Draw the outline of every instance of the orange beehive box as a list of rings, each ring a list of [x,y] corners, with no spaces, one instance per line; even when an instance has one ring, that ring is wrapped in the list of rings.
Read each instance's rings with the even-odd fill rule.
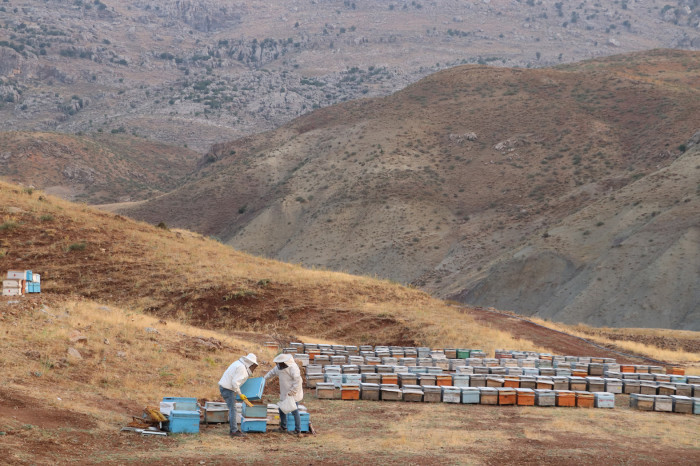
[[[635,371],[635,369],[633,365],[620,365],[620,372],[627,373],[634,373]]]
[[[381,383],[384,384],[390,384],[397,385],[398,383],[398,375],[396,374],[381,374]]]
[[[514,377],[510,378],[506,377],[508,378],[504,378],[504,382],[503,387],[512,388],[518,388],[520,387],[520,383],[519,379]]]
[[[517,391],[516,393],[517,397],[516,401],[517,405],[524,406],[535,406],[535,395],[534,391]]]
[[[593,393],[585,392],[578,392],[574,395],[576,395],[576,406],[586,408],[594,408],[595,395]]]
[[[436,386],[451,386],[452,384],[452,379],[451,375],[436,375]]]
[[[684,368],[676,367],[667,367],[666,372],[666,374],[671,375],[685,375],[685,370]]]
[[[581,370],[575,369],[574,371],[573,369],[571,374],[572,376],[583,377],[587,377],[588,375],[588,371],[586,370]]]
[[[498,390],[498,405],[516,405],[516,390],[509,388],[503,388]]]
[[[355,388],[343,388],[341,391],[341,399],[344,400],[359,400],[360,398],[360,392],[359,387]]]
[[[576,407],[576,397],[574,392],[568,391],[557,391],[556,394],[556,406],[565,407]]]

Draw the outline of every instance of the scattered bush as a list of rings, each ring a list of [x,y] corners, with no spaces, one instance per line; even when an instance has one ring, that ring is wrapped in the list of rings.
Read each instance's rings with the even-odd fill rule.
[[[80,242],[78,243],[74,243],[68,246],[68,250],[69,252],[74,251],[84,251],[87,245],[85,242]]]

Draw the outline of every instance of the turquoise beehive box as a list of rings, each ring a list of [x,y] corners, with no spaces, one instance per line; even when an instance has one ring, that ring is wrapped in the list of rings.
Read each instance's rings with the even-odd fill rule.
[[[249,378],[245,383],[241,385],[240,389],[242,394],[246,396],[249,400],[253,401],[261,399],[263,394],[265,383],[265,379],[262,377],[258,377],[254,378]],[[237,394],[237,400],[241,400],[241,399]]]

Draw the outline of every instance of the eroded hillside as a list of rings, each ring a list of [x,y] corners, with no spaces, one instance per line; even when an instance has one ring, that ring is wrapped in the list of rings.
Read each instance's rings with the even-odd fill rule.
[[[215,236],[245,251],[307,265],[371,274],[415,284],[445,296],[461,296],[488,273],[497,257],[525,247],[557,225],[575,220],[574,214],[669,165],[687,149],[687,141],[696,131],[700,105],[698,96],[700,57],[697,53],[663,50],[587,62],[563,68],[528,70],[465,66],[437,73],[389,97],[352,102],[314,112],[278,130],[215,146],[200,163],[200,172],[178,190],[124,211],[153,223],[163,221]],[[570,321],[619,324],[623,321],[598,315],[592,300],[574,313],[558,315]],[[509,308],[531,313],[547,303],[555,289],[554,283],[535,302],[508,300]],[[640,306],[638,312],[625,317],[627,325],[649,325],[644,314],[658,311]],[[689,321],[667,315],[652,321],[659,326],[690,325]],[[694,188],[677,196],[690,199],[689,208],[698,205]],[[547,281],[548,274],[559,274],[548,265],[533,279]],[[661,204],[669,194],[660,189],[652,192]],[[567,228],[589,230],[591,225],[571,224]],[[670,228],[687,229],[688,223],[674,223]]]

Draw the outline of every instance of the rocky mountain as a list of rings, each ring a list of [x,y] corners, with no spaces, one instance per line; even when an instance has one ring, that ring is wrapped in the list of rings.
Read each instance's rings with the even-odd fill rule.
[[[123,202],[147,199],[172,190],[194,169],[200,156],[194,151],[124,134],[118,130],[113,134],[96,134],[92,136],[33,132],[0,132],[0,178],[29,187],[33,186],[67,199],[96,204]]]
[[[697,244],[697,175],[692,167],[698,153],[689,151],[686,142],[698,130],[700,53],[663,50],[654,52],[619,56],[556,68],[531,70],[465,66],[439,72],[389,97],[356,101],[318,110],[274,131],[217,145],[200,162],[200,170],[177,190],[121,212],[155,223],[161,221],[202,232],[250,252],[308,266],[376,275],[415,285],[447,297],[575,322],[580,320],[592,324],[697,328],[691,309],[697,309],[697,293],[677,293],[676,285],[698,290],[698,275],[683,264]],[[626,253],[631,242],[651,239],[651,231],[660,226],[672,233],[640,251]],[[635,294],[652,286],[651,274],[663,272],[666,277],[652,301]],[[608,309],[604,306],[627,293],[636,297]],[[663,185],[681,174],[687,177],[671,189]],[[656,256],[675,249],[686,251],[662,259]],[[631,206],[633,193],[649,191]]]
[[[0,2],[0,129],[92,133],[117,129],[206,152],[211,144],[272,129],[314,109],[357,98],[388,95],[439,69],[470,63],[515,67],[541,67],[629,51],[666,47],[699,49],[700,6],[696,0],[642,0],[559,2],[548,0],[436,0],[432,1],[326,0],[238,1],[210,0],[9,0]]]

